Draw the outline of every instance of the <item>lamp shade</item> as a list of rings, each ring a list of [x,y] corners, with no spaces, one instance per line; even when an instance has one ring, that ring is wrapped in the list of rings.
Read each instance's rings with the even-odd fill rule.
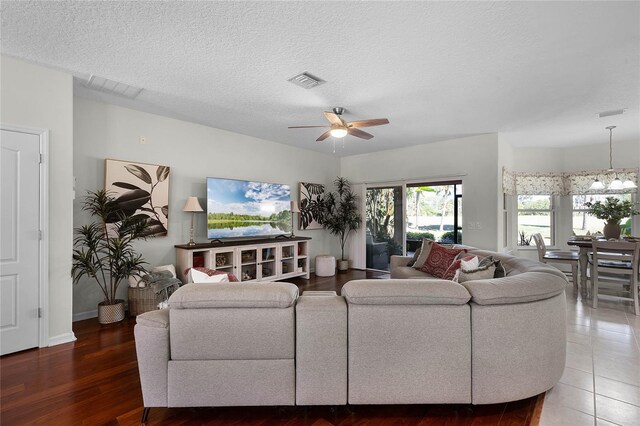
[[[340,128],[335,128],[331,130],[330,131],[331,136],[335,137],[336,138],[342,138],[346,136],[348,132],[347,129],[339,127]]]
[[[609,184],[608,189],[613,190],[619,190],[623,189],[623,184],[621,180],[619,179],[617,175],[616,175],[613,181]]]
[[[182,210],[185,212],[202,212],[203,210],[200,204],[199,203],[198,198],[194,196],[189,196]]]
[[[300,213],[300,211],[298,205],[296,201],[291,201],[290,204],[290,209],[291,213]]]
[[[605,188],[605,185],[598,179],[596,179],[592,184],[590,188],[592,190],[601,190]]]

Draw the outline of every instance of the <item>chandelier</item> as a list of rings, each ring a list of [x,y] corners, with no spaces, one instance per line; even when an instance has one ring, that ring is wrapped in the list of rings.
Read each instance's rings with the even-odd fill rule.
[[[609,131],[610,136],[609,139],[609,167],[608,172],[609,174],[613,173],[613,179],[606,188],[609,190],[619,190],[633,188],[637,188],[637,185],[633,181],[629,180],[622,182],[618,176],[612,165],[612,130],[617,126],[609,126],[605,128]],[[594,181],[590,187],[591,190],[601,190],[605,189],[605,184],[596,177],[595,181]]]

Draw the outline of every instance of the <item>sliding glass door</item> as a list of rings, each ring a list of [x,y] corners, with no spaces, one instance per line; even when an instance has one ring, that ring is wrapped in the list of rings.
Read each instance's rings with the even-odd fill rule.
[[[423,237],[447,244],[462,244],[462,181],[448,181],[442,182],[408,184],[406,191],[407,204],[406,225],[406,254],[412,254],[421,245]]]
[[[397,185],[390,184],[366,188],[366,269],[388,270],[391,255],[413,254],[417,248],[421,246],[423,238],[429,238],[445,244],[462,244],[462,180],[429,182]]]
[[[367,269],[389,270],[389,264],[390,256],[395,254],[402,255],[404,246],[404,239],[403,186],[389,186],[385,187],[368,188],[366,192],[366,265]]]

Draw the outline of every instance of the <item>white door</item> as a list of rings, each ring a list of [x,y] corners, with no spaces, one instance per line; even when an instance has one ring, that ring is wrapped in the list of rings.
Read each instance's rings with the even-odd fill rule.
[[[1,166],[0,171],[1,184],[0,199],[0,354],[1,355],[39,346],[39,244],[40,190],[39,186],[40,140],[39,135],[10,131],[2,129],[0,135],[1,148],[0,155]]]

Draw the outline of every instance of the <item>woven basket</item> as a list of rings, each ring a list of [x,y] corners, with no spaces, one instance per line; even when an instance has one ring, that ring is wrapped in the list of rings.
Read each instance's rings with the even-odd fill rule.
[[[125,317],[124,300],[121,299],[117,299],[115,304],[107,304],[104,302],[100,302],[98,305],[98,320],[100,324],[109,324],[118,322],[123,320]]]
[[[129,287],[128,290],[129,314],[130,317],[135,317],[140,314],[150,311],[158,309],[158,304],[164,300],[164,296],[163,293],[155,294],[151,287]]]

